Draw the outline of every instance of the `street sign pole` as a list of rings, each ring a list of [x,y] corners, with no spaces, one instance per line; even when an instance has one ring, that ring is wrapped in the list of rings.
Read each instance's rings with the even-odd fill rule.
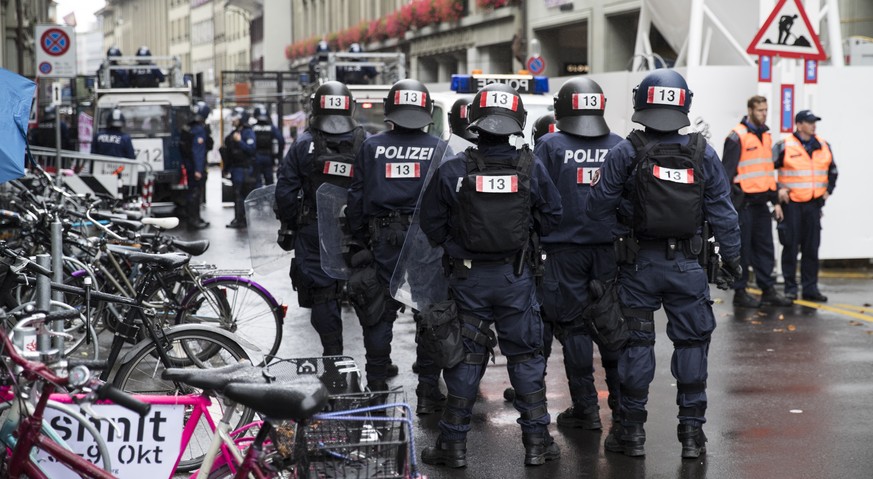
[[[60,187],[62,183],[61,171],[62,167],[61,150],[61,120],[60,116],[61,96],[61,87],[60,80],[55,79],[52,85],[52,104],[55,108],[55,133],[56,155],[56,186]]]

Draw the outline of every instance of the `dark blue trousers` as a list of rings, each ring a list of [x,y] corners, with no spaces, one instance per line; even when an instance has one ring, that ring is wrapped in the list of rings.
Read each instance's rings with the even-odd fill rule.
[[[246,180],[251,174],[251,167],[231,167],[230,174],[234,196],[234,207],[235,219],[240,220],[245,220],[245,213],[244,202],[251,186]]]
[[[613,246],[570,246],[548,252],[542,288],[542,317],[548,333],[553,330],[563,347],[565,369],[574,408],[579,412],[594,412],[599,410],[597,390],[594,383],[593,350],[593,340],[581,322],[582,311],[589,305],[589,282],[594,279],[605,281],[615,278],[616,268]],[[600,348],[601,364],[606,374],[607,387],[610,394],[609,406],[617,405],[619,394],[619,383],[617,371],[619,352]],[[543,341],[552,342],[550,336]]]
[[[772,217],[767,204],[750,204],[746,202],[738,211],[739,222],[741,237],[741,255],[742,277],[733,284],[733,289],[746,289],[749,275],[748,270],[749,266],[754,267],[756,284],[760,289],[765,290],[774,286],[775,280],[772,273],[775,266],[775,256],[772,232]]]
[[[338,292],[340,288],[337,280],[326,275],[321,267],[319,241],[318,225],[314,223],[303,226],[299,229],[295,238],[295,255],[292,261],[292,278],[295,274],[295,267],[297,275],[301,280],[302,285],[295,285],[299,289],[305,287],[323,294],[331,290]],[[343,353],[342,326],[341,311],[338,297],[324,301],[317,301],[312,306],[310,321],[313,327],[319,333],[324,354],[338,355]]]
[[[711,304],[706,274],[694,256],[687,256],[681,251],[675,252],[675,259],[667,259],[664,246],[641,246],[635,264],[620,266],[620,299],[626,308],[655,311],[663,305],[668,320],[666,332],[674,347],[671,363],[671,372],[676,380],[680,423],[699,425],[705,422],[707,399],[705,390],[708,371],[708,348],[711,335],[716,326]],[[632,330],[629,342],[621,353],[618,367],[620,382],[620,415],[623,424],[645,422],[649,386],[655,375],[654,332],[653,323],[638,330]]]
[[[258,154],[255,158],[253,175],[254,174],[256,180],[254,188],[258,188],[262,186],[274,184],[274,162],[271,155],[264,155]]]
[[[822,200],[818,199],[809,202],[799,203],[790,202],[783,207],[784,219],[778,228],[783,249],[781,258],[786,294],[797,294],[798,290],[796,273],[797,269],[797,255],[801,253],[801,285],[803,294],[811,294],[819,292],[817,283],[818,279],[819,262],[818,253],[821,237],[821,214]]]
[[[450,288],[458,307],[459,313],[495,326],[500,351],[507,359],[507,367],[511,383],[516,392],[515,406],[521,415],[518,421],[524,433],[539,433],[545,430],[551,421],[545,405],[545,388],[544,383],[545,359],[542,354],[543,329],[533,275],[527,267],[519,277],[515,275],[512,264],[477,264],[474,260],[464,280],[454,273],[450,279]],[[448,440],[464,440],[471,427],[470,421],[485,363],[464,362],[443,372],[449,396],[446,409],[439,424],[442,436]],[[486,346],[464,337],[464,350],[469,354],[486,354]],[[528,403],[525,399],[539,396],[543,398]],[[471,326],[463,324],[466,329],[476,330]]]

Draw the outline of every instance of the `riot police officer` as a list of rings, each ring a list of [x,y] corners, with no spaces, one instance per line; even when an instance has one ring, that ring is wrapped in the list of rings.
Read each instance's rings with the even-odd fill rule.
[[[139,67],[131,71],[131,82],[133,87],[148,88],[158,87],[160,83],[165,80],[165,76],[157,66],[149,59],[152,55],[150,49],[146,46],[141,46],[136,53],[136,57],[144,57],[144,59],[138,61]]]
[[[110,82],[111,88],[126,88],[130,87],[129,71],[123,69],[110,69]],[[121,51],[118,47],[112,46],[107,51],[108,67],[117,66],[119,61],[112,59],[114,58],[123,56]],[[98,72],[98,77],[102,75]],[[101,64],[101,69],[104,68]]]
[[[554,98],[556,133],[549,133],[549,115],[543,116],[537,123],[534,137],[546,131],[536,142],[535,155],[545,166],[561,194],[563,209],[562,220],[558,228],[541,241],[546,254],[545,271],[542,286],[542,307],[545,330],[546,358],[550,353],[552,331],[563,347],[565,369],[569,384],[572,406],[557,416],[557,425],[564,427],[590,429],[601,429],[598,398],[593,375],[593,341],[582,320],[582,312],[589,303],[588,290],[590,280],[597,279],[605,282],[615,278],[616,268],[612,244],[612,231],[615,226],[615,219],[596,223],[584,214],[592,179],[608,151],[621,141],[621,137],[611,132],[604,118],[606,99],[599,84],[589,78],[575,78],[566,81]],[[617,417],[619,387],[617,371],[618,353],[600,346],[601,363],[604,369],[609,393],[608,402],[614,421]]]
[[[535,121],[532,127],[532,140],[534,146],[538,145],[539,140],[545,135],[557,131],[555,114],[551,113],[543,115]]]
[[[488,84],[474,96],[470,112],[470,128],[478,133],[478,146],[450,158],[441,164],[425,190],[421,208],[421,229],[433,243],[442,245],[447,255],[446,265],[451,295],[456,302],[462,328],[464,359],[443,372],[448,391],[446,406],[439,424],[440,434],[435,446],[422,450],[422,460],[428,464],[462,467],[466,465],[466,440],[482,371],[490,357],[489,350],[498,342],[507,364],[510,380],[516,391],[515,407],[519,411],[526,465],[539,465],[559,457],[560,450],[546,430],[550,420],[546,404],[544,379],[545,361],[542,353],[543,331],[537,302],[534,275],[530,262],[532,236],[549,234],[558,224],[561,216],[560,196],[544,168],[527,147],[519,150],[509,143],[509,136],[521,134],[526,116],[521,96],[507,84]],[[497,341],[490,330],[492,322],[497,330]]]
[[[255,188],[274,183],[274,167],[285,147],[285,141],[279,129],[272,123],[266,106],[258,105],[253,112],[257,123],[252,126],[256,141],[256,152],[254,166],[254,173],[256,181]]]
[[[620,385],[620,422],[606,438],[605,450],[632,456],[644,456],[646,411],[649,386],[654,377],[654,312],[663,305],[668,321],[667,334],[674,346],[670,369],[677,381],[678,433],[683,458],[695,458],[706,452],[703,429],[707,404],[706,388],[708,351],[711,335],[716,325],[711,305],[706,273],[697,260],[705,240],[700,234],[704,218],[709,222],[721,246],[722,262],[718,282],[720,288],[727,289],[739,273],[740,240],[737,214],[731,202],[729,187],[717,154],[699,133],[680,135],[677,130],[689,126],[688,117],[692,96],[684,78],[674,70],[659,69],[647,75],[633,91],[634,121],[647,127],[644,132],[634,131],[607,154],[599,176],[594,178],[586,207],[588,215],[596,221],[612,221],[616,213],[625,233],[618,240],[616,254],[619,265],[619,294],[630,337],[621,352],[618,365]]]
[[[180,152],[182,157],[182,165],[187,188],[187,192],[185,196],[185,214],[189,227],[195,229],[205,229],[211,224],[202,219],[200,212],[201,198],[206,179],[207,154],[212,148],[211,132],[205,122],[210,113],[210,108],[205,102],[199,101],[192,108],[193,120],[182,128]]]
[[[50,148],[56,148],[56,137],[55,133],[56,129],[57,109],[55,105],[48,105],[44,107],[41,120],[37,128],[28,131],[28,141],[30,145]],[[63,119],[60,121],[61,141],[61,149],[68,150],[76,150],[75,141],[71,134],[68,124]]]
[[[395,82],[384,101],[385,121],[391,125],[391,129],[367,139],[356,156],[354,168],[356,173],[349,189],[346,214],[352,234],[371,247],[384,297],[388,296],[388,287],[399,257],[423,184],[432,161],[440,161],[446,149],[446,143],[422,129],[432,123],[433,102],[426,87],[417,80],[408,79]],[[401,303],[388,299],[380,317],[369,317],[364,308],[356,307],[362,327],[367,360],[366,372],[369,389],[376,391],[387,390],[388,367],[390,358],[393,325]],[[419,385],[416,390],[418,398],[417,413],[428,414],[440,409],[444,398],[438,387],[439,371],[428,358],[418,356]]]
[[[376,77],[377,73],[376,68],[372,66],[354,66],[347,66],[340,69],[341,80],[346,84],[351,85],[368,84],[370,80]],[[360,43],[352,43],[347,51],[350,53],[363,53],[363,49]],[[347,60],[351,62],[359,62],[363,59],[352,59]]]
[[[472,143],[476,143],[478,136],[476,133],[468,129],[469,123],[470,98],[459,98],[453,103],[448,116],[450,129],[451,133],[459,137]]]
[[[92,153],[102,155],[112,156],[120,158],[135,159],[136,155],[130,136],[122,130],[125,125],[125,118],[120,109],[113,109],[107,119],[105,128],[98,131],[93,140],[92,145]]]
[[[234,219],[225,227],[238,229],[247,227],[245,213],[244,200],[254,183],[253,169],[256,147],[256,139],[249,122],[249,114],[243,107],[235,107],[232,114],[233,130],[224,140],[224,153],[221,157],[225,163],[223,167],[231,179],[234,197]]]
[[[366,137],[364,130],[356,125],[352,117],[354,100],[348,88],[340,82],[323,83],[310,99],[311,115],[309,128],[298,136],[280,165],[276,186],[277,215],[285,229],[295,232],[293,241],[295,253],[290,270],[292,284],[297,293],[299,306],[312,309],[310,321],[320,337],[324,355],[338,355],[343,353],[342,326],[340,303],[341,283],[325,274],[321,265],[315,191],[325,182],[347,187],[350,183],[354,156]],[[333,158],[341,168],[324,168],[327,157]]]

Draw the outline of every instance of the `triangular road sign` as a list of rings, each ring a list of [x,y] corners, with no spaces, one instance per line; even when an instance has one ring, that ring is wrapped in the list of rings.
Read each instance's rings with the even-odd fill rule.
[[[800,0],[780,0],[747,49],[747,53],[752,54],[823,60],[827,58],[819,39],[812,27]]]

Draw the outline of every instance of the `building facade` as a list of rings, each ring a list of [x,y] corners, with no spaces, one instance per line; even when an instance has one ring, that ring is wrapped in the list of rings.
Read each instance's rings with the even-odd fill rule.
[[[34,28],[37,23],[56,23],[56,12],[55,3],[51,0],[21,0],[11,1],[0,1],[0,57],[0,67],[7,69],[27,77],[35,77],[35,56],[36,40],[34,36]]]

